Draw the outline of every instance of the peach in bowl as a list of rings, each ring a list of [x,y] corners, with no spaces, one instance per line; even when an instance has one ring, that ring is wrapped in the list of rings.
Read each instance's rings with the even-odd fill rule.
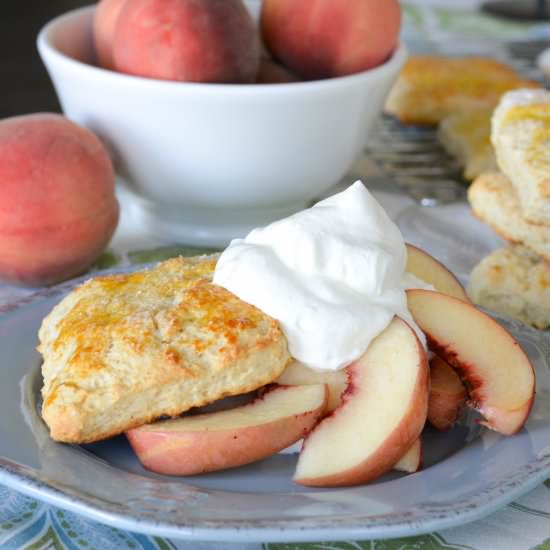
[[[384,100],[406,57],[405,47],[399,46],[387,61],[376,67],[354,74],[319,80],[273,84],[228,84],[169,81],[124,74],[96,66],[92,35],[94,7],[70,11],[48,23],[38,35],[38,49],[51,77],[64,112],[71,119],[95,132],[108,146],[121,179],[137,197],[142,207],[144,221],[150,230],[167,239],[205,246],[224,246],[233,238],[246,234],[249,230],[302,209],[311,201],[326,192],[344,176],[363,147],[372,126],[381,111]],[[248,1],[247,6],[257,16],[259,2]]]

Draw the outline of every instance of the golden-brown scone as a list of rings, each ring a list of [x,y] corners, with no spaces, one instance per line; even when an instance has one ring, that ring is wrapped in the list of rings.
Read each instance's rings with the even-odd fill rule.
[[[42,369],[44,381],[42,415],[54,440],[75,443],[91,442],[112,436],[165,415],[174,416],[193,407],[204,405],[222,397],[247,392],[269,383],[279,376],[290,359],[285,338],[277,322],[256,308],[242,301],[225,289],[211,283],[216,257],[182,258],[164,261],[153,269],[128,274],[103,276],[87,281],[63,299],[44,320],[39,332],[40,348],[44,361]]]
[[[550,92],[543,90],[522,89],[506,93],[501,99],[493,115],[491,136],[500,170],[508,176],[516,190],[522,206],[524,217],[531,222],[550,225]]]
[[[538,83],[523,79],[509,66],[491,59],[479,57],[467,57],[459,58],[431,55],[417,55],[409,58],[400,73],[386,100],[385,111],[407,124],[436,125],[444,118],[453,113],[479,108],[491,108],[495,106],[503,93],[511,89],[527,87],[541,87]]]
[[[529,325],[542,329],[550,326],[550,266],[544,261],[521,246],[511,246],[496,250],[483,259],[472,271],[467,290],[470,297],[474,303],[519,320]]]
[[[470,181],[482,173],[496,168],[496,161],[491,141],[491,122],[492,108],[481,108],[451,114],[443,119],[439,125],[437,136],[439,141],[450,154],[457,158],[463,169],[463,177]]]
[[[468,200],[475,215],[488,224],[503,238],[514,244],[522,244],[533,252],[550,262],[550,227],[528,223],[524,218],[518,197],[509,179],[503,174],[499,172],[487,172],[475,179],[468,189]]]

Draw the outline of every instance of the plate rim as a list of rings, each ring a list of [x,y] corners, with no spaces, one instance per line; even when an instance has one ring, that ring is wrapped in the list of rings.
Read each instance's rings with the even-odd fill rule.
[[[179,540],[213,542],[253,542],[264,543],[334,541],[399,538],[425,534],[467,524],[490,515],[535,488],[550,475],[550,450],[535,462],[544,461],[545,465],[534,474],[522,472],[531,464],[524,465],[521,472],[498,484],[513,487],[495,498],[494,489],[487,489],[473,495],[463,505],[463,511],[449,510],[426,514],[424,518],[411,523],[398,521],[390,525],[386,523],[380,526],[320,525],[289,526],[289,518],[282,518],[273,525],[260,527],[234,525],[226,527],[181,525],[164,522],[145,520],[126,514],[103,510],[33,477],[17,471],[17,467],[9,467],[4,457],[0,457],[0,482],[9,488],[56,507],[79,514],[89,519],[114,527],[151,536],[159,536]],[[481,508],[473,503],[482,494],[486,500]],[[528,475],[528,481],[517,479]]]

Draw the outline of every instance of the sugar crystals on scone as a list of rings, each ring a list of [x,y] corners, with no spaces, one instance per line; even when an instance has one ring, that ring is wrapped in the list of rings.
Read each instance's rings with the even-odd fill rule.
[[[509,92],[503,96],[493,115],[491,139],[495,149],[498,165],[501,171],[508,176],[518,195],[524,216],[528,222],[550,225],[550,92],[543,90],[522,89]]]

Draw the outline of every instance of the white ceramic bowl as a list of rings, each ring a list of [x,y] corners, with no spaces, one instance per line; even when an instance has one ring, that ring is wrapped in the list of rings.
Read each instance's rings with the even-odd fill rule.
[[[191,244],[223,246],[232,238],[246,234],[251,228],[268,223],[303,208],[307,203],[325,192],[343,177],[364,145],[369,130],[381,111],[384,99],[407,55],[402,45],[383,66],[347,77],[287,84],[235,85],[170,82],[130,76],[95,67],[91,31],[93,7],[74,10],[51,21],[38,34],[38,48],[56,89],[62,108],[68,117],[89,128],[102,138],[112,153],[118,172],[142,201],[147,222],[153,230],[168,238]],[[258,10],[259,2],[249,2],[249,8]]]

